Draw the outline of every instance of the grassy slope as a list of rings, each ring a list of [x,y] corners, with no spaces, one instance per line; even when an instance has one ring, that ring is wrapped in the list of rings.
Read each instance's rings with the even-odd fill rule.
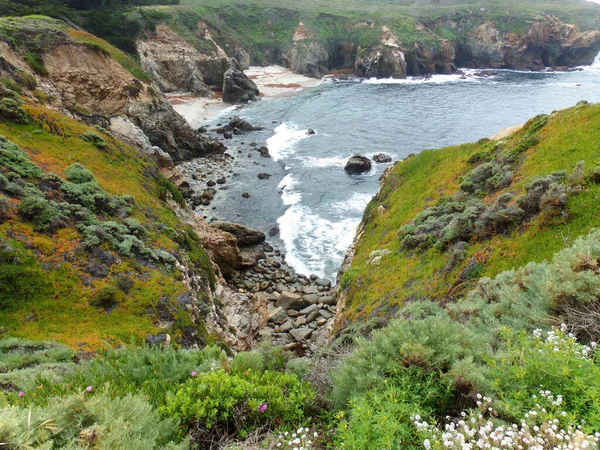
[[[551,218],[541,215],[508,236],[498,235],[489,240],[470,243],[466,260],[450,273],[443,270],[448,260],[448,254],[432,248],[423,253],[409,252],[401,249],[398,231],[401,226],[411,222],[417,214],[443,197],[457,193],[460,178],[474,166],[466,161],[476,153],[490,150],[493,143],[483,142],[427,151],[396,165],[384,183],[379,197],[370,203],[364,215],[365,233],[357,244],[355,259],[342,281],[349,293],[347,316],[351,319],[369,316],[378,306],[400,304],[407,299],[441,299],[460,295],[481,276],[494,276],[504,270],[522,266],[528,262],[546,260],[559,250],[571,244],[576,237],[587,234],[590,229],[598,226],[600,187],[591,183],[569,200],[567,207],[569,218]],[[564,110],[553,116],[541,131],[539,144],[526,152],[524,161],[516,173],[512,185],[484,200],[489,202],[501,192],[523,193],[525,185],[535,177],[547,175],[556,170],[572,171],[578,161],[585,160],[587,173],[600,162],[597,144],[600,138],[600,105],[586,105]],[[371,252],[380,249],[388,249],[393,252],[378,266],[368,265],[368,258]],[[458,283],[460,272],[472,257],[478,264],[466,283]],[[525,132],[521,131],[509,138],[506,147],[514,146]],[[388,211],[380,217],[377,213],[379,204],[384,204]]]
[[[13,237],[24,244],[30,253],[36,256],[40,264],[54,268],[43,273],[52,285],[52,292],[38,301],[28,303],[25,298],[17,309],[0,312],[0,328],[15,336],[37,339],[54,339],[73,346],[84,344],[93,349],[99,347],[103,340],[128,341],[132,336],[143,337],[149,333],[158,333],[154,311],[158,300],[164,298],[173,303],[177,295],[185,291],[178,272],[161,267],[144,265],[132,258],[121,258],[124,262],[111,266],[108,277],[94,280],[88,287],[84,281],[88,274],[89,253],[78,248],[82,237],[75,228],[66,228],[53,235],[36,232],[33,225],[25,222],[14,213],[11,219],[0,226],[0,237]],[[110,194],[129,194],[134,196],[136,203],[133,215],[150,230],[149,242],[166,250],[180,250],[179,245],[152,224],[160,224],[179,230],[183,228],[169,209],[159,198],[156,180],[148,175],[152,170],[154,163],[140,156],[136,150],[114,139],[105,136],[110,146],[102,151],[79,137],[91,128],[48,109],[34,106],[26,106],[29,115],[34,118],[28,125],[0,121],[0,133],[26,150],[32,161],[46,171],[52,171],[63,177],[66,166],[79,162],[92,171],[102,188]],[[89,298],[102,287],[113,284],[120,275],[126,275],[134,281],[134,286],[118,307],[109,313],[88,305]],[[25,317],[34,312],[38,320],[24,321]]]

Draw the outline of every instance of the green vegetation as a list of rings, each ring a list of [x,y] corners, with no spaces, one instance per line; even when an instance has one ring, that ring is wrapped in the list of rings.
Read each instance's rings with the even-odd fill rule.
[[[580,105],[545,117],[533,118],[521,131],[500,142],[487,140],[434,151],[426,151],[397,164],[384,182],[380,192],[367,208],[363,221],[366,231],[356,248],[356,255],[350,268],[342,279],[348,298],[346,315],[350,321],[365,320],[409,300],[452,300],[467,292],[481,276],[495,276],[505,270],[525,265],[530,261],[543,261],[591,230],[596,220],[595,204],[600,188],[590,177],[598,162],[596,147],[600,109],[599,105]],[[389,253],[377,263],[372,263],[375,252],[385,250]],[[382,216],[376,212],[380,204],[387,209]]]
[[[143,338],[158,332],[156,310],[166,309],[178,317],[168,332],[178,341],[189,324],[188,312],[180,309],[176,298],[188,291],[174,265],[176,260],[187,264],[190,270],[204,280],[206,290],[215,285],[215,276],[210,262],[196,235],[187,232],[183,226],[160,198],[162,187],[153,163],[114,138],[48,109],[22,104],[28,122],[16,120],[0,122],[0,160],[0,286],[0,328],[20,337],[57,339],[72,345],[83,345],[91,350],[99,348],[102,341],[117,342]],[[197,324],[199,335],[208,338],[202,324]]]

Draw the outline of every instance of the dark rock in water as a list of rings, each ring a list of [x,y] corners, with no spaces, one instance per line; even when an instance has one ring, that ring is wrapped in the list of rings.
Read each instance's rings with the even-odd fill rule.
[[[232,58],[230,67],[225,73],[223,80],[223,101],[229,103],[246,103],[258,99],[259,91],[255,83],[246,76],[238,62]]]
[[[229,233],[236,237],[239,247],[249,246],[262,243],[266,238],[265,234],[258,230],[239,224],[231,222],[216,221],[210,224],[213,227]]]
[[[276,227],[271,228],[268,233],[270,237],[276,236],[280,231],[279,227],[276,226]]]
[[[273,175],[266,173],[259,173],[257,176],[260,180],[267,179],[271,177]]]
[[[250,141],[249,146],[254,147],[256,147],[258,144],[255,142],[251,142]]]
[[[236,128],[233,129],[233,134],[236,135],[241,135],[242,133],[242,131]]]
[[[371,170],[371,163],[370,159],[362,155],[358,154],[354,154],[347,162],[344,169],[347,173],[351,174],[355,174],[367,172]]]
[[[226,184],[226,179],[224,178],[219,178],[221,179],[217,179],[216,183],[217,181],[217,183],[223,185],[221,184]]]
[[[221,127],[219,128],[218,128],[214,131],[218,134],[223,134],[225,133],[225,129]]]
[[[146,341],[150,346],[155,346],[160,345],[169,346],[171,342],[171,337],[167,334],[159,334],[157,335],[151,335],[147,336]]]
[[[377,154],[376,153],[373,157],[373,160],[378,163],[388,163],[392,161],[392,160],[391,156],[381,153]]]
[[[205,133],[209,130],[206,127],[202,126],[203,127],[199,127],[197,131],[199,132],[197,133]]]
[[[258,150],[261,155],[261,156],[266,157],[270,157],[269,151],[267,147],[265,146],[263,146],[258,149],[260,150]]]
[[[273,252],[274,248],[270,245],[268,244],[264,244],[263,247],[264,251],[269,253]]]
[[[308,129],[306,134],[309,135],[313,135],[317,133],[311,128]]]
[[[216,185],[216,182],[212,180],[209,180],[207,183],[207,185],[211,187]]]
[[[246,199],[250,198],[250,194],[246,192],[242,194],[242,197]]]
[[[215,189],[209,188],[204,190],[201,197],[204,199],[210,200],[214,199],[214,196],[216,192]]]
[[[228,132],[224,132],[223,135],[224,138],[227,139],[232,139],[233,136],[232,133]]]
[[[247,132],[256,130],[255,129],[247,120],[241,119],[239,116],[235,116],[230,120],[229,125],[232,129],[237,129],[241,131],[245,131]]]

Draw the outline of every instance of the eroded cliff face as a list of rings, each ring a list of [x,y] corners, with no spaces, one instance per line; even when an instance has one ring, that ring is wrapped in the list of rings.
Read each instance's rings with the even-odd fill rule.
[[[146,135],[152,147],[158,147],[153,150],[144,149],[147,153],[165,156],[164,151],[176,162],[222,150],[222,145],[200,137],[171,106],[154,83],[140,81],[107,54],[99,49],[71,39],[65,33],[57,44],[47,49],[40,55],[45,71],[44,76],[34,73],[20,53],[12,48],[7,42],[0,42],[2,54],[4,58],[0,73],[4,77],[13,78],[19,74],[25,74],[36,81],[36,89],[47,96],[48,105],[71,116],[86,120],[96,121],[109,128],[111,120],[117,117],[125,116]],[[131,140],[135,140],[137,132],[134,128]],[[33,88],[31,94],[34,99]],[[126,139],[128,135],[121,135]]]
[[[590,31],[580,32],[575,25],[566,24],[551,15],[548,15],[525,22],[526,31],[519,33],[511,32],[491,21],[480,22],[472,18],[447,18],[428,23],[416,22],[410,40],[390,26],[364,21],[353,23],[338,24],[344,31],[338,36],[330,30],[325,33],[311,25],[300,21],[289,37],[289,50],[277,53],[282,43],[273,43],[273,52],[261,47],[260,52],[271,55],[270,61],[284,65],[294,72],[317,78],[331,71],[349,71],[360,77],[392,78],[454,73],[459,67],[482,68],[500,68],[530,70],[542,70],[546,67],[573,67],[591,63],[600,50],[600,31]],[[347,20],[339,17],[330,19],[342,21]],[[255,49],[247,48],[251,55]],[[448,33],[441,33],[444,28]]]
[[[475,28],[458,47],[457,61],[459,65],[469,67],[504,68],[512,69],[541,70],[547,67],[572,67],[591,63],[600,50],[600,31],[592,31],[580,32],[576,26],[563,23],[551,16],[547,16],[542,20],[533,22],[525,35],[519,35],[500,31],[494,22],[490,21],[482,24]]]

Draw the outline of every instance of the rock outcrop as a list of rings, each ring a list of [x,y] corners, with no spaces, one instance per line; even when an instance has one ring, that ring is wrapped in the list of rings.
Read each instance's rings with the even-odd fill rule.
[[[493,21],[486,22],[475,28],[458,47],[457,61],[461,66],[474,67],[521,69],[530,70],[541,70],[546,67],[561,66],[571,67],[591,63],[600,50],[600,31],[592,31],[580,32],[576,26],[563,23],[554,17],[547,15],[543,19],[533,22],[525,35],[518,35],[511,33],[501,32]]]
[[[232,58],[230,68],[224,73],[223,86],[223,101],[230,103],[246,103],[258,99],[259,91],[255,83],[245,75],[240,65],[236,60]]]
[[[314,38],[302,22],[300,22],[294,33],[292,40],[293,44],[292,48],[285,56],[287,65],[293,72],[318,79],[328,72],[329,58],[329,53],[323,44]]]
[[[370,159],[362,155],[358,154],[355,154],[350,157],[345,166],[344,169],[347,173],[352,174],[357,174],[367,172],[371,170],[372,165]]]

